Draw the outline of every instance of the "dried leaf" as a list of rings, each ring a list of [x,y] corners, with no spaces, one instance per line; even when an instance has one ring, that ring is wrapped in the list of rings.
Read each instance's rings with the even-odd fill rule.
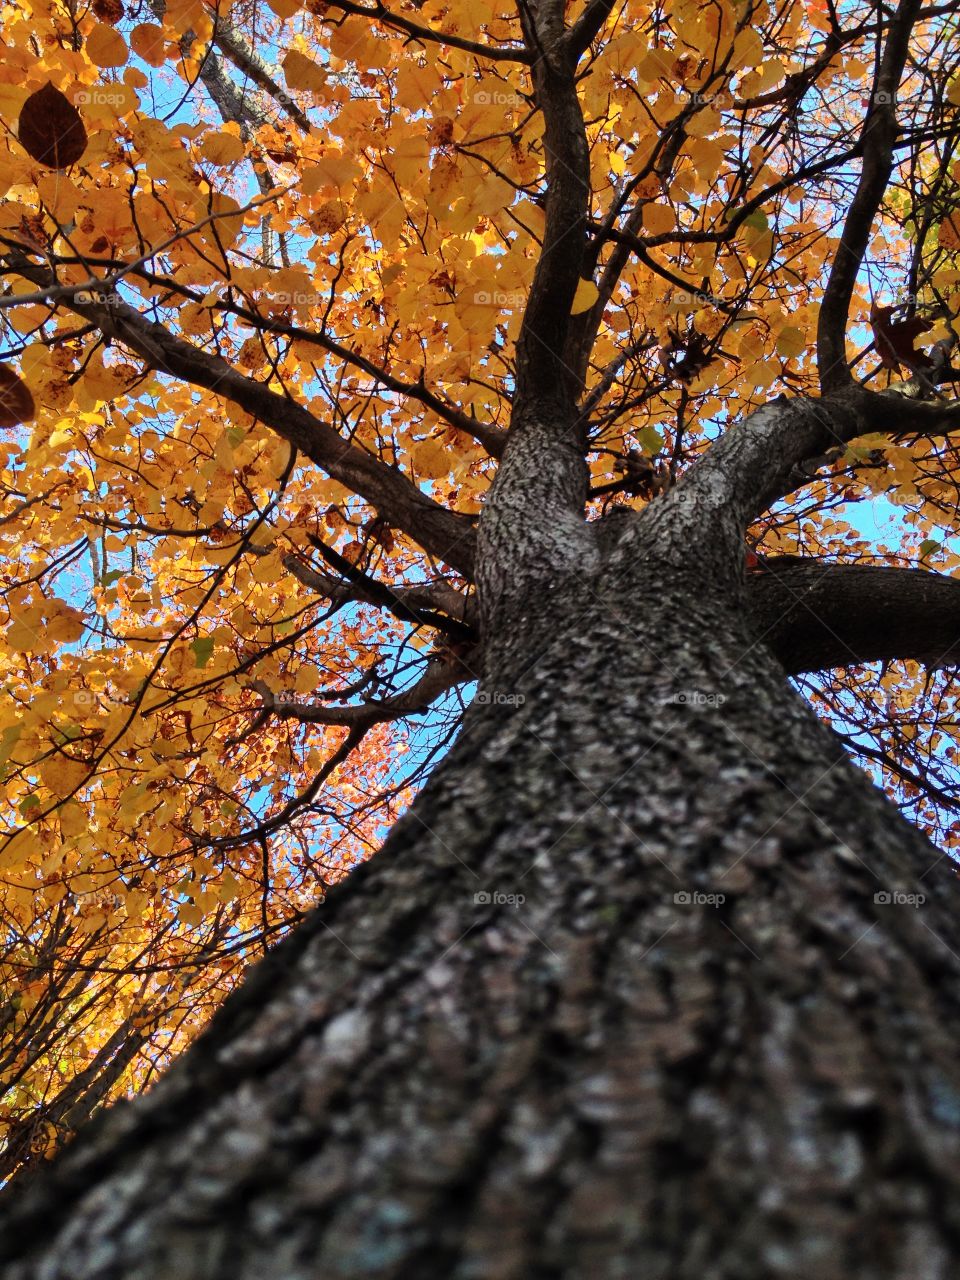
[[[116,25],[124,16],[124,6],[121,0],[93,0],[92,8],[95,15],[103,22]]]
[[[925,353],[914,348],[915,339],[932,328],[932,322],[919,316],[913,316],[901,321],[892,321],[891,317],[895,309],[891,306],[878,307],[875,303],[871,308],[870,318],[877,350],[883,367],[898,371],[904,365],[912,370],[931,367],[934,361]]]
[[[0,428],[10,428],[32,420],[36,412],[34,400],[28,386],[8,365],[0,364]]]
[[[49,83],[24,101],[18,124],[18,140],[33,159],[54,169],[64,169],[77,162],[86,150],[87,136],[80,114],[63,93]]]

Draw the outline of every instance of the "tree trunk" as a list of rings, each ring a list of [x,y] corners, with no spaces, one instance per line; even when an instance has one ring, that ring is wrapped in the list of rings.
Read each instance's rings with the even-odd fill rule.
[[[652,519],[616,538],[579,572],[541,564],[541,586],[503,614],[486,679],[458,741],[374,862],[363,868],[257,970],[200,1041],[146,1099],[110,1111],[45,1175],[9,1202],[6,1280],[239,1280],[605,1278],[895,1277],[928,1280],[949,1276],[960,1233],[960,1067],[956,1050],[960,999],[952,866],[853,768],[748,626],[742,594],[719,573],[711,547],[682,558],[658,554]]]

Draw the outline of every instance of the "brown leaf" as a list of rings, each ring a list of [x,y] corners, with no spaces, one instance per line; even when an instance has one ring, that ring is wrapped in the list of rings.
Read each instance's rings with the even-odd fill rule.
[[[661,350],[661,364],[667,374],[685,383],[689,383],[713,363],[714,357],[706,353],[707,337],[694,330],[685,335],[668,329],[669,344]]]
[[[65,169],[79,160],[87,147],[87,136],[80,114],[63,93],[48,82],[46,86],[33,94],[24,102],[18,124],[18,139],[31,158],[54,169]]]
[[[97,18],[106,23],[116,25],[124,16],[125,11],[122,0],[93,0],[92,9]]]
[[[34,400],[27,384],[6,364],[0,364],[0,428],[11,428],[33,419],[36,412]]]
[[[877,350],[883,367],[898,371],[903,364],[911,370],[932,367],[933,361],[925,352],[915,350],[914,343],[916,338],[933,327],[932,322],[917,315],[900,321],[891,320],[895,308],[891,306],[879,307],[874,303],[871,307],[870,319]]]
[[[17,232],[33,247],[46,250],[52,247],[52,241],[45,228],[42,217],[36,215],[21,218]]]

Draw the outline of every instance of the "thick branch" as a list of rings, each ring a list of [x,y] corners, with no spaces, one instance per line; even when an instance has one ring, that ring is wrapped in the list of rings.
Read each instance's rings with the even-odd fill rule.
[[[614,0],[591,0],[566,36],[568,46],[573,57],[578,58],[587,49],[603,27],[613,8]]]
[[[562,15],[558,0],[537,6],[535,16],[522,7],[528,45],[541,54],[533,69],[537,105],[544,118],[545,179],[547,188],[543,248],[535,270],[517,344],[514,423],[522,422],[532,403],[539,414],[553,409],[560,421],[570,421],[570,410],[578,394],[575,375],[563,358],[571,322],[570,309],[581,277],[590,189],[589,153],[575,77],[575,65],[563,38]]]
[[[678,535],[681,528],[689,529],[691,547],[704,536],[703,520],[739,527],[740,531],[782,497],[812,481],[818,467],[835,459],[844,446],[859,436],[875,433],[929,435],[945,434],[960,428],[960,404],[941,401],[921,401],[891,392],[875,392],[853,385],[820,399],[778,397],[726,431],[661,501],[665,512],[671,510]]]
[[[508,444],[481,517],[478,586],[484,642],[506,637],[523,611],[531,589],[543,590],[542,565],[549,562],[555,570],[549,587],[558,590],[566,573],[589,573],[590,542],[583,517],[589,479],[585,462],[586,432],[575,408],[580,388],[576,372],[563,357],[572,323],[570,314],[584,262],[590,181],[588,147],[575,76],[575,61],[567,47],[561,0],[545,0],[535,6],[523,0],[520,10],[528,50],[537,56],[532,68],[538,109],[543,113],[546,180],[545,233],[516,347],[516,384]]]
[[[812,559],[806,564],[793,558],[767,560],[765,570],[749,573],[747,598],[756,633],[772,650],[791,675],[882,660],[909,659],[934,668],[960,664],[960,580],[920,570],[870,566],[829,564]]]
[[[723,434],[681,480],[652,506],[646,519],[662,525],[662,541],[673,560],[697,559],[705,538],[729,543],[731,571],[739,562],[745,528],[778,500],[813,480],[818,467],[837,458],[847,443],[867,433],[912,434],[940,434],[960,427],[960,405],[916,400],[887,392],[878,394],[855,385],[821,399],[777,397]]]
[[[869,109],[865,118],[860,140],[863,158],[860,180],[848,211],[821,305],[818,321],[817,347],[820,382],[824,392],[842,388],[853,381],[846,360],[846,333],[847,319],[856,279],[865,255],[873,222],[886,190],[893,167],[893,151],[897,133],[896,96],[908,54],[910,35],[920,9],[919,0],[902,0],[890,26]]]
[[[309,119],[302,110],[280,86],[276,78],[276,74],[256,52],[228,18],[222,15],[217,18],[214,31],[214,42],[239,71],[250,79],[276,102],[304,132],[309,132],[311,127]]]

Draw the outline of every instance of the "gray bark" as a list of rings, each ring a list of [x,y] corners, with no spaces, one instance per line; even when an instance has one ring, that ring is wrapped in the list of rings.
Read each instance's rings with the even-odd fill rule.
[[[960,1227],[960,1057],[957,1052],[960,982],[953,869],[846,760],[836,740],[795,693],[753,626],[725,538],[708,536],[694,551],[663,539],[670,503],[644,517],[568,533],[591,549],[581,572],[551,525],[540,592],[501,595],[487,679],[455,746],[382,850],[261,966],[192,1050],[146,1098],[111,1110],[45,1175],[6,1204],[6,1280],[247,1280],[346,1277],[689,1277],[696,1280],[805,1275],[935,1280],[952,1274]],[[686,499],[674,498],[678,527],[726,508],[689,497],[710,489],[695,474]],[[512,547],[525,573],[534,572],[534,548]]]
[[[787,673],[796,674],[880,660],[909,659],[936,668],[960,663],[960,587],[954,578],[925,571],[856,564],[828,564],[819,559],[772,558],[763,570],[750,576],[749,603],[754,629],[774,651]]]
[[[0,1208],[8,1280],[326,1280],[332,1276],[432,1280],[826,1277],[938,1280],[951,1274],[960,1239],[960,981],[953,867],[848,763],[837,740],[790,687],[786,672],[838,657],[892,656],[907,632],[935,656],[952,653],[952,624],[921,636],[915,623],[953,605],[953,587],[884,586],[883,599],[909,601],[914,627],[808,626],[795,600],[810,599],[811,579],[743,575],[745,527],[859,434],[952,431],[956,408],[866,392],[848,374],[843,339],[851,291],[891,166],[893,100],[919,4],[905,0],[888,24],[874,104],[857,145],[863,168],[822,306],[819,342],[824,399],[772,404],[726,431],[672,489],[643,510],[587,525],[583,372],[592,318],[569,321],[577,281],[592,274],[588,151],[576,88],[577,63],[611,8],[596,0],[568,30],[558,3],[521,7],[525,47],[489,55],[527,62],[544,124],[545,232],[517,345],[513,421],[480,526],[439,506],[393,469],[349,445],[311,414],[122,304],[65,303],[162,370],[251,412],[466,579],[475,577],[484,681],[456,744],[382,850],[255,971],[197,1044],[144,1100],[110,1110],[55,1165]],[[831,571],[817,604],[840,625],[871,588]],[[65,298],[46,269],[16,262],[23,277]],[[360,359],[323,335],[305,336],[352,366]],[[391,13],[383,20],[419,38],[418,24]],[[434,397],[442,417],[469,431],[471,425]]]

